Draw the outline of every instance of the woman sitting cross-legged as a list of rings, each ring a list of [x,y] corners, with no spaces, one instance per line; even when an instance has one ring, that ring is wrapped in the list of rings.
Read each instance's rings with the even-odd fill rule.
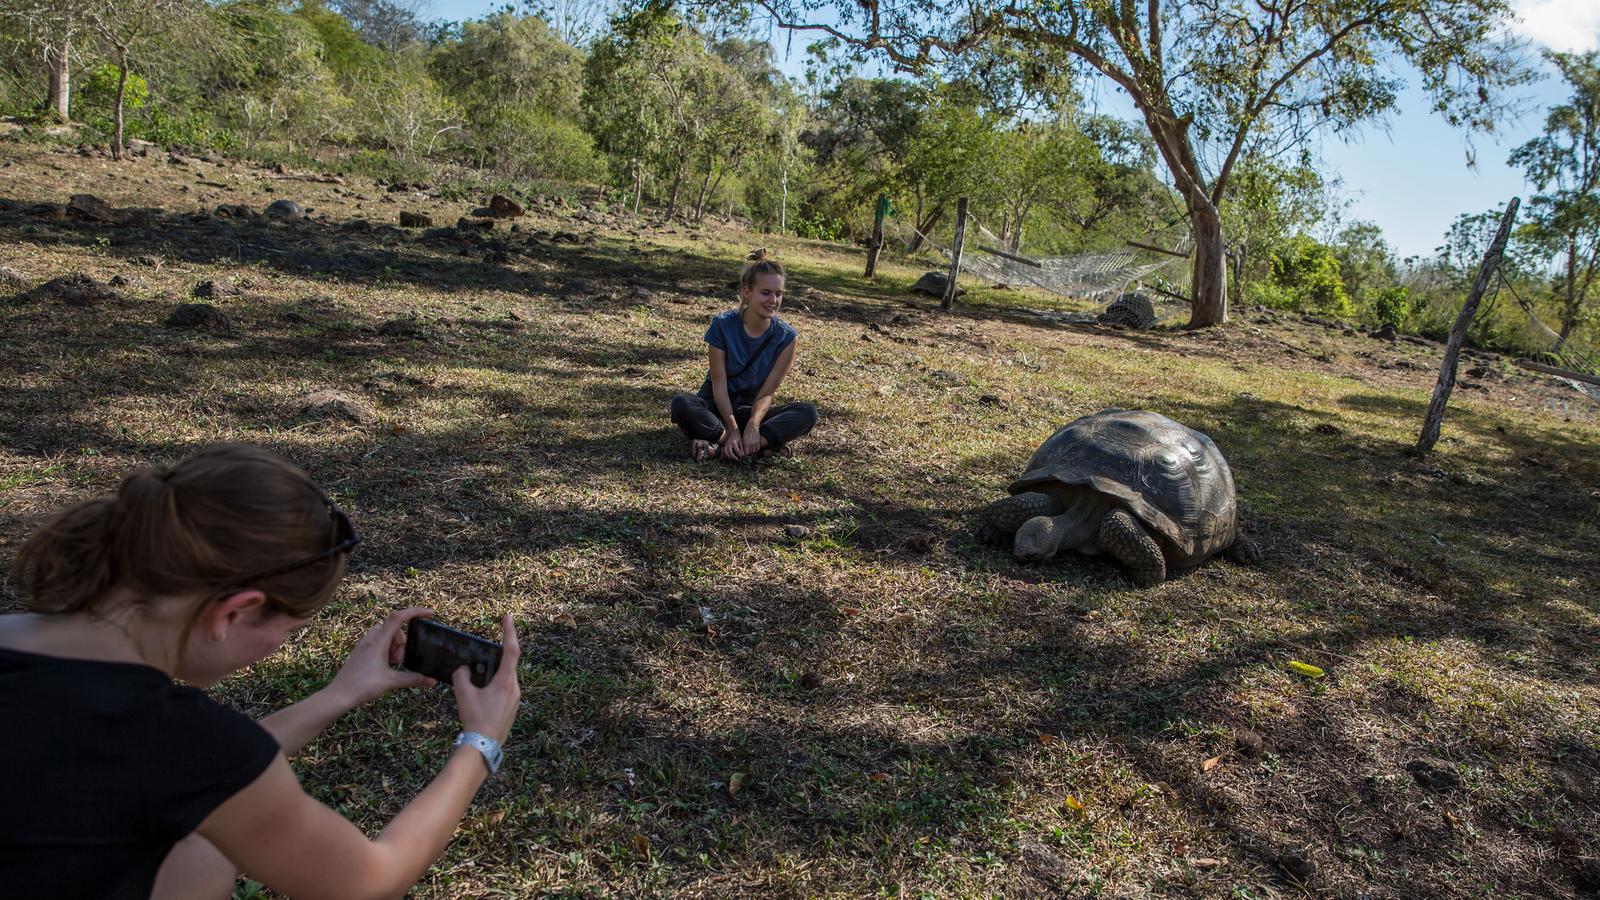
[[[19,551],[12,574],[30,612],[0,616],[0,772],[9,773],[0,812],[0,897],[100,900],[228,897],[240,870],[296,900],[401,897],[442,853],[474,794],[495,766],[519,705],[518,646],[509,615],[503,620],[504,652],[499,670],[484,688],[475,687],[465,666],[454,672],[453,685],[463,731],[434,778],[374,838],[304,791],[286,760],[344,712],[398,688],[432,684],[431,679],[394,668],[403,650],[402,624],[431,612],[417,608],[398,611],[366,633],[326,688],[256,723],[201,691],[271,654],[309,623],[334,594],[357,539],[350,521],[306,474],[273,453],[238,444],[212,447],[171,466],[128,475],[115,496],[79,503],[46,522]],[[379,752],[374,759],[410,759],[412,752]]]
[[[739,278],[740,306],[714,316],[704,338],[709,348],[709,373],[697,395],[679,394],[672,400],[671,417],[691,440],[691,454],[698,462],[720,457],[732,461],[755,459],[780,452],[792,441],[808,433],[817,423],[817,411],[811,403],[795,402],[773,407],[774,395],[793,364],[797,345],[797,332],[777,315],[784,295],[785,274],[781,264],[766,258],[765,250],[756,250],[749,255]]]

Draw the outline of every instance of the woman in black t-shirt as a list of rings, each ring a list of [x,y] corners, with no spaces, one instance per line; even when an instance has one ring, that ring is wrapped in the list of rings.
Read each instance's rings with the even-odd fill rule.
[[[399,897],[439,857],[472,797],[498,761],[519,703],[517,639],[508,615],[503,622],[505,655],[497,675],[483,688],[474,687],[464,667],[452,679],[464,732],[438,776],[374,839],[304,792],[285,760],[346,711],[394,689],[432,681],[394,668],[403,648],[402,624],[431,612],[416,608],[398,611],[366,633],[327,688],[256,723],[200,691],[270,654],[330,600],[357,539],[349,520],[304,473],[274,454],[244,445],[220,445],[166,467],[125,478],[116,496],[82,503],[57,515],[26,542],[12,568],[30,612],[0,617],[0,772],[7,773],[6,801],[0,804],[0,895],[63,898],[227,897],[241,869],[275,890],[300,898]]]

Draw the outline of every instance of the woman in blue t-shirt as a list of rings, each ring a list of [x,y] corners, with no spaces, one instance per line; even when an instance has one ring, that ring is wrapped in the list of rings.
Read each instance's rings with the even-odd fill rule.
[[[795,402],[773,407],[773,397],[793,363],[797,341],[796,331],[776,315],[782,304],[786,274],[780,264],[767,258],[763,248],[749,254],[739,280],[740,307],[715,315],[704,337],[709,349],[709,374],[696,395],[681,394],[673,398],[671,418],[690,437],[692,458],[700,462],[720,457],[732,461],[757,459],[779,451],[814,428],[818,414],[811,403]]]

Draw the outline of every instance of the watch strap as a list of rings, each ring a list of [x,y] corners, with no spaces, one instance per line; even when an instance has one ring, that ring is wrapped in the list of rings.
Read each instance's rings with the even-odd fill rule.
[[[492,738],[477,732],[465,731],[457,735],[454,746],[470,746],[481,754],[491,776],[497,773],[503,760],[503,751],[500,743]]]

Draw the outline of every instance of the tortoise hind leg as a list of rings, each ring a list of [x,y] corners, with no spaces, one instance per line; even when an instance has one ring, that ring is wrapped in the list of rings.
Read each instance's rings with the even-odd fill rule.
[[[1146,587],[1158,584],[1166,578],[1166,563],[1159,546],[1137,520],[1125,510],[1118,509],[1107,513],[1103,519],[1098,538],[1099,547],[1127,567],[1136,585]]]
[[[1063,506],[1057,498],[1041,492],[1025,492],[997,500],[984,507],[979,516],[980,522],[978,534],[980,540],[1009,540],[1026,521],[1038,516],[1053,516],[1062,512]]]
[[[1244,566],[1259,566],[1263,558],[1258,544],[1241,531],[1237,535],[1235,541],[1220,553],[1231,562]]]

